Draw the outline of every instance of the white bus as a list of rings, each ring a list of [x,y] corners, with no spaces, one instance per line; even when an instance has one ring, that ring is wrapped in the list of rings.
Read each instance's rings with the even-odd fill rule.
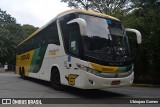
[[[95,12],[88,11],[84,10],[73,9],[62,13],[58,15],[46,25],[39,29],[19,44],[17,51],[16,60],[16,71],[22,78],[26,77],[30,77],[48,81],[50,81],[51,85],[54,89],[61,89],[65,85],[79,88],[84,89],[98,89],[102,88],[111,87],[127,86],[132,84],[134,79],[133,62],[130,51],[128,40],[128,36],[126,35],[126,31],[135,33],[137,37],[138,44],[141,44],[141,36],[140,32],[134,29],[124,28],[122,22],[118,19],[111,16]]]

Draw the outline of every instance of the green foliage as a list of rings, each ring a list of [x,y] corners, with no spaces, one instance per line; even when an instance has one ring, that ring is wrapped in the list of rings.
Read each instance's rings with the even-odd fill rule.
[[[2,11],[0,8],[0,27],[4,27],[12,23],[16,23],[16,19],[12,17],[8,14],[7,15],[6,11]]]
[[[20,42],[34,31],[38,29],[33,26],[29,25],[25,25],[21,26],[21,25],[16,23],[16,19],[12,17],[4,11],[0,9],[0,63],[4,64],[5,63],[11,64],[15,65],[15,61],[16,51],[17,46]]]
[[[5,62],[9,62],[10,59],[7,59],[13,55],[9,53],[12,53],[15,48],[16,48],[15,45],[16,44],[15,41],[11,41],[11,40],[15,40],[15,37],[11,34],[14,33],[11,29],[11,26],[16,24],[16,20],[13,18],[8,14],[4,11],[3,12],[0,8],[0,62],[4,64]]]
[[[155,3],[155,0],[148,0],[142,1],[144,0],[137,2],[135,1],[132,3],[136,2],[134,5],[135,7],[142,6],[138,8],[140,9],[136,9],[126,16],[124,21],[126,26],[132,28],[138,29],[142,34],[143,40],[139,56],[135,64],[135,75],[136,81],[134,82],[143,83],[149,83],[160,84],[160,71],[159,73],[160,67],[160,39],[159,35],[160,29],[160,15],[159,10]]]
[[[31,25],[26,24],[22,26],[23,32],[23,34],[26,34],[22,36],[25,36],[22,38],[27,38],[28,36],[29,35],[33,33],[34,31],[38,29],[39,28],[35,28],[35,27]]]
[[[69,7],[74,8],[82,9],[91,10],[107,14],[112,15],[117,15],[117,12],[119,16],[123,15],[125,11],[124,10],[128,11],[127,8],[128,10],[128,6],[126,4],[131,0],[61,0],[61,2],[67,3]]]

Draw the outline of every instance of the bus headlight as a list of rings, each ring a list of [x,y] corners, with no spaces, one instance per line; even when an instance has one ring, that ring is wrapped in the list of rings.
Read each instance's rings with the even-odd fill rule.
[[[101,73],[93,69],[89,68],[88,72],[94,74],[95,75]]]
[[[95,75],[100,73],[100,72],[93,69],[80,64],[77,64],[77,65],[80,69],[88,72]]]

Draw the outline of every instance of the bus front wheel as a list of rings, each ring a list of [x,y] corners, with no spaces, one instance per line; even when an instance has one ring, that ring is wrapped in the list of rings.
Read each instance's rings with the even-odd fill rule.
[[[52,69],[50,83],[51,83],[51,87],[56,90],[62,90],[63,88],[63,87],[60,81],[60,74],[58,69],[56,68],[54,69]]]

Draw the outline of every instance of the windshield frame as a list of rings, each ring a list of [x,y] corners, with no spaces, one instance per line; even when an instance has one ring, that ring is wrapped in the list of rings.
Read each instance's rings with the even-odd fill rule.
[[[106,20],[110,20],[115,21],[121,24],[123,31],[122,29],[123,33],[123,36],[122,37],[127,40],[124,41],[123,39],[124,45],[125,43],[125,48],[128,52],[128,58],[129,56],[128,60],[124,61],[117,61],[111,60],[113,61],[109,60],[106,60],[100,59],[96,57],[91,56],[86,54],[85,51],[84,47],[85,47],[83,42],[82,46],[83,44],[83,55],[86,59],[87,60],[97,63],[105,65],[107,64],[108,65],[117,65],[121,66],[131,64],[133,59],[132,58],[130,54],[130,50],[129,45],[128,38],[125,32],[125,30],[122,22],[120,21],[119,21],[112,19],[101,17],[93,15],[80,13],[79,12],[78,17],[81,18],[80,15],[95,16],[93,17],[101,18]],[[82,42],[84,40],[82,38],[85,36],[82,36],[81,38]]]

